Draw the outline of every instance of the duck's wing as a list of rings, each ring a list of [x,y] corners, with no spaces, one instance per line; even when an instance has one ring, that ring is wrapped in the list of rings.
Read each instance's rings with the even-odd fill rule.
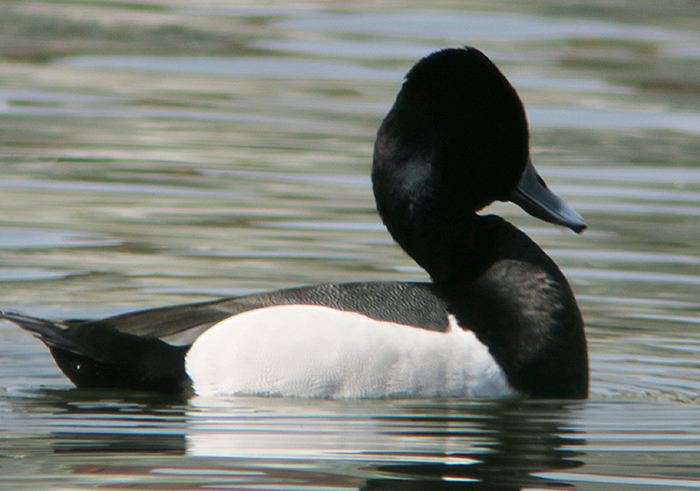
[[[189,346],[205,331],[218,322],[244,312],[285,305],[308,305],[323,306],[343,311],[358,313],[376,320],[393,322],[430,330],[443,332],[447,330],[449,323],[446,303],[437,296],[431,284],[425,283],[391,282],[364,282],[360,283],[329,284],[287,289],[209,302],[179,305],[133,312],[95,321],[85,321],[73,320],[63,321],[62,325],[74,328],[87,325],[97,326],[148,339],[158,339],[172,345]]]

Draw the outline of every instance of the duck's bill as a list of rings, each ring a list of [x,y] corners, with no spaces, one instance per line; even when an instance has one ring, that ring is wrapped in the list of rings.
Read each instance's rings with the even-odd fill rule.
[[[509,197],[510,201],[518,205],[529,214],[544,221],[567,227],[577,233],[582,233],[587,227],[581,215],[552,192],[537,172],[532,163],[529,161],[517,187]]]

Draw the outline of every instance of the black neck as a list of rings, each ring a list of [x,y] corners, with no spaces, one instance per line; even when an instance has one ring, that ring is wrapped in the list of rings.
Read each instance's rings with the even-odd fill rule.
[[[526,395],[547,398],[585,398],[588,393],[588,358],[582,318],[572,291],[566,279],[554,262],[526,235],[500,217],[475,215],[467,227],[455,230],[450,238],[437,236],[429,238],[439,243],[452,242],[445,249],[413,250],[415,260],[431,273],[436,290],[449,304],[449,309],[457,318],[461,326],[473,330],[504,370],[512,386]]]

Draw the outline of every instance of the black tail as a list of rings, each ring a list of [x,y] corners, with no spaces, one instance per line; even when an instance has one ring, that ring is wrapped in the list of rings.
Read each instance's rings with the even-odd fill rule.
[[[7,311],[0,311],[0,319],[11,321],[39,338],[49,349],[60,369],[77,387],[135,389],[165,393],[190,393],[191,383],[185,371],[184,359],[189,346],[172,346],[158,339],[149,339],[121,332],[94,321],[76,321],[56,322]]]
[[[83,350],[76,344],[67,339],[62,335],[68,326],[64,324],[54,322],[44,319],[38,318],[15,312],[0,310],[0,319],[4,319],[14,323],[25,330],[30,332],[50,348],[58,348],[76,354],[81,354]]]

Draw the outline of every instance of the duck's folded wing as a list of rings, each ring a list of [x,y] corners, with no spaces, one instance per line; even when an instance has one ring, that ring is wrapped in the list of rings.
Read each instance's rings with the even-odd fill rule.
[[[175,346],[189,346],[205,331],[218,322],[244,312],[282,305],[313,305],[324,306],[343,311],[359,313],[376,320],[393,322],[435,331],[445,332],[448,328],[447,305],[435,293],[431,285],[426,283],[392,282],[365,282],[361,283],[329,284],[287,289],[202,303],[186,304],[127,313],[100,320],[65,320],[59,325],[76,329],[87,326],[115,331],[147,339],[158,339]]]

